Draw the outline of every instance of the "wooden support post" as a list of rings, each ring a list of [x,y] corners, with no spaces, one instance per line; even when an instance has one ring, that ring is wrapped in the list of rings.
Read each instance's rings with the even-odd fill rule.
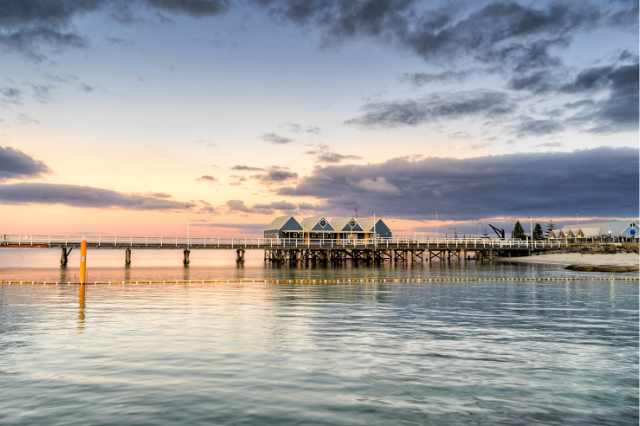
[[[183,263],[184,265],[188,265],[190,262],[189,258],[190,252],[190,250],[186,249],[185,249],[183,253],[184,255],[183,259]],[[129,249],[126,250],[130,253]]]
[[[70,253],[72,249],[72,248],[67,251],[66,247],[62,247],[61,261],[61,265],[63,266],[67,266],[68,260],[68,256]]]
[[[131,251],[128,247],[125,251],[125,265],[130,265],[131,263]]]

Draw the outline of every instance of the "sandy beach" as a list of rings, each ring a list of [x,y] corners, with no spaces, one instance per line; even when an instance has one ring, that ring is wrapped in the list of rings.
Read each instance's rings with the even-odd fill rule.
[[[635,253],[611,254],[593,254],[567,253],[565,254],[548,254],[532,256],[509,258],[504,257],[495,259],[496,262],[521,263],[567,264],[610,265],[640,265],[640,260],[639,255]]]

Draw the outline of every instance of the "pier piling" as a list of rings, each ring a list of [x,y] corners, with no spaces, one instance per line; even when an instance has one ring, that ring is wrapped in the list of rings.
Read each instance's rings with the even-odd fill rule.
[[[131,263],[131,251],[128,247],[125,252],[125,265],[130,265]]]

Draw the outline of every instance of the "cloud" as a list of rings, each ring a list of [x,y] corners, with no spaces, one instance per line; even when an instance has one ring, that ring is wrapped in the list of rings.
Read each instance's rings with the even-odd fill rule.
[[[255,179],[263,183],[268,184],[276,183],[281,184],[298,178],[298,174],[294,172],[289,171],[288,167],[271,166],[266,169],[267,173],[265,174],[260,174],[251,176],[251,178]]]
[[[473,72],[471,71],[455,71],[450,70],[439,73],[406,73],[398,79],[401,83],[408,83],[418,87],[433,82],[443,83],[454,82],[461,82],[467,79]]]
[[[526,90],[536,94],[543,94],[555,89],[554,85],[552,81],[554,77],[547,71],[539,71],[522,76],[520,75],[513,76],[508,83],[508,88],[516,91]]]
[[[319,127],[315,126],[303,126],[298,124],[292,123],[287,123],[288,128],[289,132],[297,134],[304,133],[317,134],[315,135],[320,134],[321,129]]]
[[[85,48],[90,44],[85,36],[76,32],[73,19],[92,12],[105,11],[114,19],[122,23],[129,24],[144,21],[133,14],[133,6],[142,5],[161,11],[190,15],[194,17],[213,16],[227,12],[231,4],[230,0],[138,0],[127,3],[108,0],[22,0],[18,1],[4,1],[0,6],[0,51],[7,53],[17,53],[37,62],[47,59],[42,48],[59,51],[69,48]]]
[[[41,123],[37,120],[25,114],[20,113],[16,118],[16,120],[19,124],[24,125],[39,124]]]
[[[263,171],[264,169],[265,168],[247,166],[245,165],[236,165],[230,168],[231,170],[242,171]]]
[[[43,103],[46,103],[50,100],[51,94],[50,90],[55,86],[47,85],[36,85],[30,84],[33,91],[34,98]]]
[[[585,94],[605,90],[609,90],[609,96],[605,99],[594,101],[591,106],[572,118],[573,122],[589,124],[589,131],[596,133],[611,133],[637,130],[638,126],[639,106],[639,63],[632,64],[613,67],[600,67],[585,69],[578,74],[574,81],[561,87],[561,91],[568,93]]]
[[[322,163],[339,163],[345,160],[359,160],[363,157],[355,155],[341,154],[330,151],[329,146],[324,144],[320,144],[318,149],[305,152],[304,154],[316,156],[315,162]]]
[[[51,169],[41,161],[37,160],[21,151],[10,147],[4,148],[0,145],[0,182],[12,179],[17,179],[38,178],[45,174],[51,173]]]
[[[266,204],[255,204],[251,207],[246,206],[243,200],[227,200],[227,205],[229,212],[237,212],[261,214],[273,214],[276,210],[283,211],[290,211],[288,212],[296,211],[297,207],[296,205],[285,201],[279,201]]]
[[[2,87],[0,90],[0,94],[2,102],[14,104],[19,104],[21,99],[21,94],[22,92],[18,89],[11,87]]]
[[[400,191],[397,187],[390,183],[386,181],[385,177],[379,177],[375,180],[367,179],[363,179],[357,182],[353,182],[351,179],[347,179],[347,183],[352,186],[356,188],[360,189],[364,191],[374,192],[384,194],[399,195]]]
[[[517,128],[517,132],[519,137],[537,136],[541,136],[556,133],[562,131],[564,127],[556,121],[552,120],[537,120],[527,119],[519,124]]]
[[[549,217],[564,216],[576,210],[587,212],[592,216],[615,217],[633,217],[637,215],[639,200],[639,150],[634,148],[614,148],[602,147],[596,149],[567,152],[523,153],[462,159],[444,158],[426,158],[413,161],[403,158],[393,159],[377,164],[316,167],[310,175],[303,178],[294,186],[282,187],[276,192],[279,196],[313,198],[329,214],[347,214],[353,205],[401,218],[424,219],[437,208],[444,220],[475,220],[488,217],[527,216]],[[381,191],[387,184],[389,191]]]
[[[266,133],[261,136],[261,138],[263,141],[278,145],[279,144],[288,144],[294,142],[293,139],[292,139],[285,137],[272,133]]]
[[[563,146],[563,144],[559,142],[548,142],[544,143],[540,143],[533,146],[536,147],[540,147],[555,148],[559,148]]]
[[[160,198],[164,199],[173,198],[173,196],[169,194],[165,193],[152,192],[148,192],[146,195],[153,198]]]
[[[105,37],[106,40],[109,45],[113,46],[128,47],[130,46],[134,43],[131,41],[116,37]]]
[[[84,83],[81,83],[79,87],[78,86],[78,90],[89,93],[94,91],[97,89],[93,86],[91,86]]]
[[[196,181],[211,182],[216,182],[219,180],[210,175],[204,175],[199,178],[195,179]]]
[[[203,227],[214,229],[231,229],[235,231],[239,231],[245,233],[250,233],[254,234],[261,233],[266,227],[269,223],[260,223],[256,224],[248,223],[225,223],[217,222],[213,223],[195,223],[190,226]]]
[[[187,204],[162,198],[135,194],[126,194],[110,190],[87,186],[41,183],[17,183],[0,185],[0,204],[9,205],[23,205],[36,204],[53,205],[57,204],[75,207],[96,208],[106,208],[147,211],[152,210],[169,210],[184,209]]]
[[[411,53],[429,62],[441,62],[468,58],[516,67],[525,65],[548,64],[551,58],[548,49],[555,44],[567,43],[575,32],[589,29],[605,24],[605,13],[597,6],[587,3],[538,3],[533,7],[512,2],[494,2],[475,8],[468,6],[464,9],[447,5],[437,9],[430,9],[424,4],[408,0],[386,1],[364,0],[342,1],[334,0],[300,2],[295,0],[252,0],[257,4],[267,8],[269,15],[281,21],[289,21],[305,28],[312,26],[320,29],[322,34],[322,46],[335,46],[350,40],[367,38]],[[633,6],[622,4],[609,6],[609,10],[632,10]],[[633,28],[633,22],[627,23],[620,22],[612,25],[625,25]]]
[[[504,93],[486,90],[471,91],[448,93],[440,93],[421,98],[398,101],[370,103],[362,107],[364,114],[359,118],[348,120],[345,124],[358,125],[364,127],[385,127],[414,126],[425,123],[441,120],[459,119],[469,116],[493,117],[508,114],[514,111],[515,107]]]

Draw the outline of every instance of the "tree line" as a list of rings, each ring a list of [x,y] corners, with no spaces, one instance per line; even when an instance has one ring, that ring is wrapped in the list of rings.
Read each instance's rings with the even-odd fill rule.
[[[547,226],[546,232],[543,232],[542,225],[539,223],[535,223],[532,236],[534,240],[544,240],[545,238],[549,238],[549,236],[554,229],[556,229],[556,226],[552,219],[550,220]],[[515,239],[526,240],[530,237],[526,234],[522,225],[518,219],[515,224],[512,233],[512,238]]]

